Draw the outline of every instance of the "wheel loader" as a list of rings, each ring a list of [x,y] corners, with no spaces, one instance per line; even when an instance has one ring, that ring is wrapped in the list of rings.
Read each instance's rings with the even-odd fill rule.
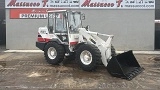
[[[114,48],[111,43],[112,40],[114,36],[113,35],[103,34],[96,32],[91,31],[89,30],[89,26],[83,27],[81,22],[85,19],[85,15],[82,13],[77,11],[65,10],[56,10],[52,11],[48,11],[48,25],[44,27],[39,27],[37,41],[35,46],[44,51],[44,55],[46,60],[49,64],[56,65],[62,62],[65,57],[75,59],[80,68],[81,68],[86,71],[92,71],[96,70],[97,66],[100,62],[104,65],[110,74],[115,77],[118,77],[130,80],[134,78],[136,76],[143,71],[143,67],[140,66],[135,57],[133,54],[132,50],[122,53],[117,55]],[[106,41],[105,41],[99,37],[100,35],[108,37]]]

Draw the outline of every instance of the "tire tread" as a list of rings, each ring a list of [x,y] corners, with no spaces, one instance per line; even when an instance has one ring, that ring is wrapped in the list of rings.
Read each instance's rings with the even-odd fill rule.
[[[77,62],[83,70],[88,71],[92,71],[96,70],[97,66],[99,62],[100,59],[101,61],[101,53],[99,49],[97,49],[99,48],[92,44],[84,44],[80,46],[76,53],[76,60]],[[80,59],[80,55],[81,53],[85,48],[89,48],[87,49],[93,51],[91,52],[92,56],[93,60],[92,58],[92,63],[88,65],[86,65],[82,64],[82,63]]]
[[[55,42],[49,42],[45,47],[44,52],[44,56],[47,62],[54,65],[61,63],[63,61],[65,53],[64,48],[63,46],[58,44]],[[57,53],[59,56],[56,57],[54,61],[50,59],[49,58],[47,53],[48,49],[50,46],[56,46],[54,48],[56,49]],[[47,50],[46,51],[46,49],[47,49]]]

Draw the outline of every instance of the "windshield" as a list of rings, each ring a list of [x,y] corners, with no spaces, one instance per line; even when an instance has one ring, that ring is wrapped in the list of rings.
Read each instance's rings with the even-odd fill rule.
[[[64,16],[63,18],[63,13],[59,13],[58,15],[57,13],[56,22],[56,27],[55,32],[58,33],[66,33],[67,32],[66,27],[66,22]]]
[[[70,20],[70,24],[71,30],[70,31],[71,33],[75,33],[78,32],[78,28],[82,27],[81,26],[81,14],[78,12],[71,12],[71,13],[70,17],[71,15]]]

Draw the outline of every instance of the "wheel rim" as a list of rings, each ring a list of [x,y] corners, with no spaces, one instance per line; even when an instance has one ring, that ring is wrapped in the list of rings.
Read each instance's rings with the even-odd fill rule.
[[[55,48],[54,47],[50,47],[48,50],[48,57],[51,59],[55,59],[57,55],[57,52]]]
[[[92,55],[89,51],[85,50],[80,54],[80,56],[81,62],[86,65],[89,65],[92,61]]]

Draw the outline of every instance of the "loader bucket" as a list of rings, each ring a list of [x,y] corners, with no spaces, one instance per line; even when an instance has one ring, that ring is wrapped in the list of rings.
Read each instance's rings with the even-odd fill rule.
[[[110,74],[115,77],[118,77],[123,78],[129,80],[131,80],[132,79],[144,70],[144,68],[140,67],[140,66],[132,52],[133,51],[130,51],[123,53],[116,56],[112,56],[111,60],[108,62],[107,69]]]

